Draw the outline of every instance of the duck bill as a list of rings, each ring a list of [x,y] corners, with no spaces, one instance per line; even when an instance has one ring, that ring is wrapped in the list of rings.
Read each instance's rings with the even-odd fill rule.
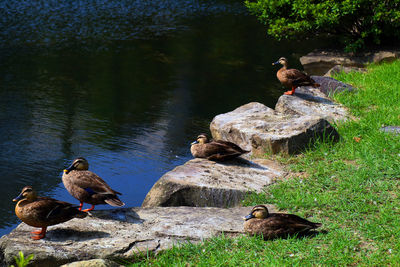
[[[246,221],[250,219],[254,218],[256,217],[252,214],[250,214],[246,216],[244,218],[245,222]]]
[[[190,144],[192,145],[200,143],[197,141],[195,141]]]
[[[64,168],[64,173],[67,174],[72,170],[74,169],[73,163],[72,165],[65,169]]]
[[[20,194],[15,198],[14,197],[13,202],[16,202],[22,199],[23,199],[23,197],[22,193]]]
[[[271,64],[274,65],[280,64],[279,61],[277,61],[273,63]]]

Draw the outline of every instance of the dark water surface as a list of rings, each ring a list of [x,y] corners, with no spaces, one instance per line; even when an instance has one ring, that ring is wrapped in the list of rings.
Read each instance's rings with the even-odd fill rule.
[[[257,101],[272,107],[283,91],[275,76],[276,70],[270,63],[285,55],[298,67],[298,57],[322,45],[314,40],[304,43],[289,42],[279,43],[266,39],[264,27],[247,14],[240,1],[161,1],[17,1],[0,1],[1,22],[0,39],[0,234],[6,234],[19,222],[14,213],[13,199],[25,185],[32,185],[43,195],[75,203],[79,203],[69,195],[61,183],[62,170],[76,157],[83,156],[89,161],[90,169],[105,179],[114,189],[123,193],[121,198],[128,206],[140,206],[147,192],[164,173],[191,159],[189,145],[200,132],[208,132],[210,122],[215,115],[227,112],[251,101]]]

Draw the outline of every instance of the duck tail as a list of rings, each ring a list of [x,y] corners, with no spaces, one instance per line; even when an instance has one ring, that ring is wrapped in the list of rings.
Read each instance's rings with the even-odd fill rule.
[[[322,226],[322,223],[314,223],[314,228],[317,228]]]
[[[112,205],[110,206],[120,207],[125,205],[126,204],[122,202],[118,197],[113,197],[115,198],[111,198],[104,200],[107,204]]]

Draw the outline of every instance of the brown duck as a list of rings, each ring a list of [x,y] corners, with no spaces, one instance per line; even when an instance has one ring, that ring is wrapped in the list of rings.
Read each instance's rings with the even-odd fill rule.
[[[191,151],[192,155],[196,158],[206,158],[209,160],[221,161],[234,158],[251,151],[244,150],[237,145],[231,142],[219,140],[215,140],[209,141],[207,136],[204,134],[200,134],[197,138],[197,140],[191,143]]]
[[[272,63],[272,65],[280,64],[284,66],[277,71],[277,77],[281,84],[288,88],[291,88],[291,91],[288,91],[283,94],[288,95],[292,95],[295,93],[295,89],[300,86],[307,86],[318,87],[321,85],[317,83],[312,79],[312,78],[303,72],[296,69],[287,69],[288,65],[288,61],[286,58],[282,57],[276,62]]]
[[[74,197],[80,201],[79,211],[82,209],[83,203],[87,203],[92,205],[91,208],[82,210],[86,212],[94,209],[95,205],[104,204],[108,204],[112,206],[122,206],[125,204],[117,197],[122,194],[110,188],[108,184],[96,174],[88,170],[89,165],[86,159],[81,157],[74,160],[72,164],[66,169],[64,171],[62,178],[63,183],[68,192]]]
[[[47,227],[53,225],[65,222],[74,218],[83,218],[87,216],[87,213],[78,210],[78,207],[66,202],[61,201],[46,197],[42,197],[38,196],[31,186],[25,186],[22,190],[19,196],[12,200],[14,201],[18,201],[15,208],[15,212],[18,218],[30,226],[43,228],[41,230],[32,232],[34,235],[30,238],[37,240],[44,238],[46,234]]]
[[[245,217],[244,228],[245,232],[252,235],[262,235],[264,239],[272,239],[282,237],[286,237],[290,235],[301,233],[305,233],[313,229],[316,229],[322,225],[319,223],[314,223],[307,220],[298,216],[293,214],[273,213],[269,213],[267,207],[263,205],[258,205],[253,207],[250,214]]]

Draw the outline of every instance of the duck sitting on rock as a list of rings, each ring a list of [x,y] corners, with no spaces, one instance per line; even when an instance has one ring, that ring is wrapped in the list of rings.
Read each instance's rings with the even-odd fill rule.
[[[231,159],[239,156],[246,153],[248,153],[251,151],[244,150],[237,145],[231,142],[227,141],[219,140],[215,140],[209,141],[209,140],[206,134],[201,134],[197,136],[197,140],[191,143],[191,151],[192,155],[196,158],[206,158],[209,160],[217,161],[221,161]]]
[[[321,224],[312,222],[293,214],[273,213],[269,213],[267,207],[263,205],[258,205],[253,207],[249,215],[245,216],[244,228],[245,232],[251,235],[262,235],[264,239],[272,239],[301,233],[302,234],[306,233],[321,226]]]
[[[283,94],[287,95],[292,95],[295,93],[295,89],[300,86],[307,86],[318,87],[321,85],[317,83],[312,79],[312,78],[303,72],[299,70],[295,69],[287,69],[288,65],[288,61],[285,57],[281,57],[279,60],[271,64],[273,65],[280,64],[284,66],[277,71],[277,77],[281,84],[288,88],[291,88],[291,91],[288,91]]]
[[[117,197],[122,194],[110,188],[110,187],[104,180],[94,173],[88,170],[89,166],[88,162],[85,158],[79,157],[73,161],[73,163],[66,169],[64,171],[62,178],[63,183],[68,192],[80,202],[79,210],[83,209],[82,208],[84,202],[92,205],[91,208],[82,211],[87,212],[93,210],[95,205],[104,204],[108,204],[112,206],[121,206],[126,205]]]
[[[17,197],[12,201],[18,201],[15,208],[15,212],[18,218],[30,226],[43,228],[39,231],[33,231],[32,239],[37,240],[44,238],[46,234],[47,227],[53,225],[65,222],[74,218],[83,218],[87,216],[87,213],[80,211],[77,206],[73,206],[72,204],[47,197],[42,197],[38,196],[31,186],[25,186]]]

